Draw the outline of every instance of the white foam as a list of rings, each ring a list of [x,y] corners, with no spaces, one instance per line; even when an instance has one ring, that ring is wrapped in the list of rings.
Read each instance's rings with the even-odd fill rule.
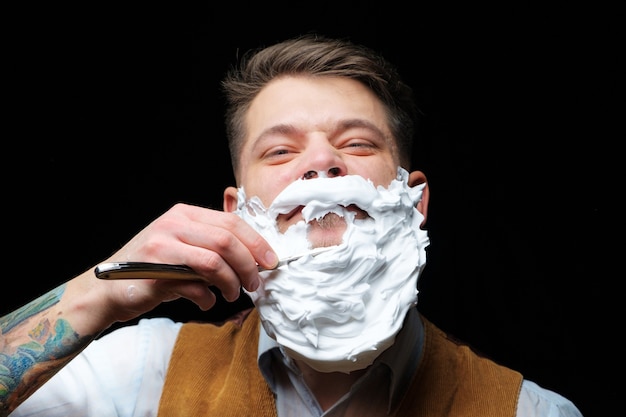
[[[342,243],[330,250],[314,256],[306,256],[272,271],[261,272],[262,284],[255,292],[248,292],[259,311],[265,331],[280,344],[291,357],[303,360],[316,370],[324,372],[349,372],[369,366],[379,354],[391,345],[402,324],[408,309],[417,303],[417,281],[426,261],[426,251],[429,241],[426,231],[419,228],[424,216],[414,207],[422,197],[423,184],[412,188],[408,186],[408,171],[398,167],[398,177],[387,187],[375,187],[371,181],[355,175],[299,180],[286,187],[266,209],[257,197],[247,198],[243,188],[239,188],[237,213],[265,237],[281,258],[311,249],[307,236],[307,223],[331,213],[345,217],[347,224]],[[302,213],[304,219],[282,233],[277,228],[275,219],[278,214],[288,212],[299,206],[304,206]],[[344,208],[353,204],[369,213],[369,219],[356,219],[354,213]]]

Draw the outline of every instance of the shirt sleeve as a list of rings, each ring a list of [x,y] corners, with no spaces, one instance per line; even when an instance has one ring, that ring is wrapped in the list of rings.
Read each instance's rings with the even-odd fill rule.
[[[141,319],[137,324],[119,328],[94,341],[80,354],[61,370],[13,412],[9,417],[91,417],[114,416],[121,417],[156,416],[165,376],[174,344],[182,323],[178,323],[166,318]]]
[[[573,402],[566,398],[555,392],[541,387],[533,381],[524,380],[522,386],[518,402],[517,417],[582,417],[582,413],[578,409]]]

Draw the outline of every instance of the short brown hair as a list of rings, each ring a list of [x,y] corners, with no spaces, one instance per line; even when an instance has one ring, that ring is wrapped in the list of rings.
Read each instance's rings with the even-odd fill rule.
[[[356,44],[344,39],[332,39],[319,35],[307,34],[266,47],[250,51],[242,57],[239,66],[235,66],[228,71],[221,85],[226,98],[226,130],[234,173],[238,178],[240,153],[245,135],[244,117],[253,100],[263,87],[277,77],[285,75],[329,76],[350,78],[358,81],[366,86],[381,100],[387,112],[390,129],[396,141],[401,165],[409,170],[416,122],[417,112],[412,90],[401,78],[396,68],[370,48]]]

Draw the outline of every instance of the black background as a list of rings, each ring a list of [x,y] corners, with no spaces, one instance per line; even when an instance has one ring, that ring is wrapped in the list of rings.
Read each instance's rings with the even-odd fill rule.
[[[605,415],[618,409],[617,388],[605,374],[624,367],[615,331],[623,328],[618,285],[625,275],[617,267],[617,203],[622,186],[614,188],[623,136],[616,127],[618,92],[618,28],[615,10],[568,5],[495,3],[430,6],[398,2],[322,2],[282,5],[193,5],[44,6],[5,13],[9,28],[3,54],[5,121],[2,173],[5,238],[0,315],[17,307],[104,259],[159,214],[180,201],[221,209],[223,188],[233,183],[222,123],[221,76],[243,50],[311,31],[354,39],[382,52],[412,84],[425,118],[419,132],[424,141],[414,150],[414,168],[426,172],[431,186],[429,263],[419,282],[419,309],[435,323],[501,363],[521,371],[527,377],[572,399],[586,416]],[[202,313],[185,299],[163,305],[145,316],[166,315],[178,320],[217,319],[246,304],[245,300]]]

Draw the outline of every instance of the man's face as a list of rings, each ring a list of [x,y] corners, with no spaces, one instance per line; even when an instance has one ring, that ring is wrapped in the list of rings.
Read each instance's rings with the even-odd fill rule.
[[[425,263],[425,248],[428,244],[427,233],[419,228],[425,218],[420,209],[426,185],[415,187],[424,178],[418,170],[410,174],[399,166],[398,151],[388,126],[384,106],[368,89],[356,81],[342,78],[283,77],[270,82],[252,102],[245,119],[247,135],[240,157],[239,188],[229,187],[225,192],[224,210],[236,212],[270,243],[279,256],[289,256],[317,247],[332,247],[314,258],[306,257],[262,274],[262,285],[250,295],[259,311],[265,331],[281,345],[292,358],[303,361],[320,372],[350,372],[366,367],[393,342],[407,312],[417,301],[417,279]]]
[[[396,178],[399,163],[398,152],[388,126],[384,107],[374,94],[357,81],[336,77],[285,77],[274,80],[265,87],[252,102],[245,121],[248,135],[243,146],[240,161],[239,186],[244,188],[248,196],[257,196],[267,208],[282,190],[297,179],[318,176],[360,175],[378,185],[386,186]],[[340,242],[346,224],[339,222],[340,228],[332,227],[332,216],[326,222],[314,225],[308,236],[315,246],[334,244]],[[303,219],[298,209],[291,213],[280,215],[277,221],[278,228],[283,230]],[[366,215],[358,212],[356,217]]]

